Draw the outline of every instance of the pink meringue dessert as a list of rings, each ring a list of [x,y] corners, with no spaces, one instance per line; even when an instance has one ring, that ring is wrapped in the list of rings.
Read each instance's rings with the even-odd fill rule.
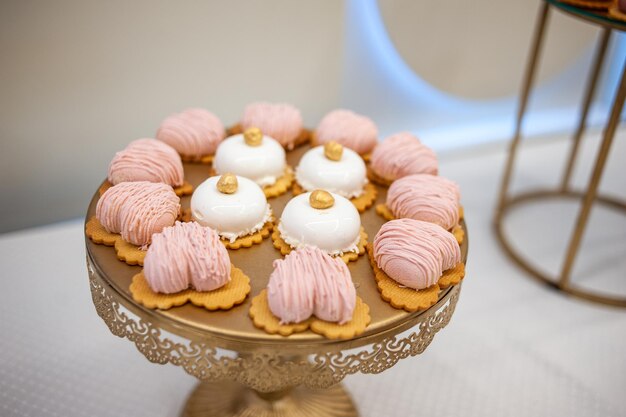
[[[443,177],[424,174],[416,174],[404,177],[393,182],[388,190],[386,204],[396,218],[407,218],[425,221],[439,225],[449,231],[459,223],[460,190],[456,183]]]
[[[330,256],[318,248],[308,247],[293,251],[283,259],[274,260],[274,270],[270,276],[267,288],[269,308],[274,315],[279,318],[281,324],[299,323],[314,315],[321,320],[343,324],[349,322],[352,318],[356,303],[356,291],[347,265],[339,259]]]
[[[168,184],[173,187],[182,186],[184,181],[184,172],[181,158],[175,149],[163,142],[153,139],[146,138],[133,141],[123,150],[116,153],[109,165],[107,178],[110,183],[114,185],[124,182],[143,181]]]
[[[124,182],[113,186],[103,193],[97,203],[96,210],[96,217],[108,233],[119,233],[124,240],[134,245],[139,246],[144,249],[150,244],[153,234],[161,232],[165,227],[173,225],[180,212],[180,200],[171,187],[162,183],[154,183],[142,181],[136,182]]]
[[[421,173],[433,175],[438,175],[438,161],[435,153],[428,147],[422,144],[420,140],[409,132],[403,132],[392,135],[374,148],[371,158],[371,169],[380,178],[387,182],[391,182],[408,175]]]
[[[322,145],[330,141],[334,141],[356,152],[361,155],[370,154],[378,142],[378,131],[377,127],[373,121],[367,117],[360,115],[349,110],[339,109],[330,112],[324,116],[318,125],[315,131],[315,140],[318,144]]]
[[[373,243],[373,249],[374,259],[379,268],[400,285],[417,290],[428,288],[437,283],[443,272],[456,266],[461,262],[461,254],[459,246],[455,238],[451,233],[432,223],[410,219],[397,219],[383,224],[376,236]]]
[[[166,143],[172,147],[182,156],[184,160],[197,161],[201,160],[203,157],[213,155],[215,152],[219,143],[225,138],[226,134],[224,126],[218,117],[209,111],[201,108],[192,108],[170,116],[165,119],[161,124],[156,134],[157,139]]]
[[[177,222],[173,226],[164,228],[162,232],[154,235],[144,261],[144,275],[149,286],[154,292],[169,294],[176,293],[191,288],[197,291],[212,291],[225,285],[230,281],[231,265],[227,249],[220,241],[217,231],[194,222],[185,223]]]
[[[246,106],[241,121],[241,126],[243,130],[254,127],[259,128],[263,134],[272,138],[279,142],[285,148],[291,150],[297,145],[297,141],[302,134],[303,128],[303,120],[300,111],[292,105],[284,103],[277,104],[265,102],[256,102]]]

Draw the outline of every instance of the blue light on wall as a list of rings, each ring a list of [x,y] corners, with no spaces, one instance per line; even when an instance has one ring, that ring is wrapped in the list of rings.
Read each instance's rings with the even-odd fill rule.
[[[439,90],[421,78],[404,61],[393,44],[385,28],[376,0],[346,0],[346,22],[345,55],[342,89],[342,105],[372,117],[377,123],[383,136],[402,130],[412,131],[436,150],[447,150],[496,140],[509,139],[513,131],[517,97],[513,96],[489,100],[474,100],[458,97]],[[535,88],[525,125],[526,135],[536,135],[571,130],[577,120],[581,79],[586,79],[592,52],[590,48],[573,65]],[[607,71],[594,106],[589,117],[589,125],[596,125],[604,123],[615,85],[620,74],[622,57],[626,56],[626,44],[622,33],[612,46],[606,61]]]

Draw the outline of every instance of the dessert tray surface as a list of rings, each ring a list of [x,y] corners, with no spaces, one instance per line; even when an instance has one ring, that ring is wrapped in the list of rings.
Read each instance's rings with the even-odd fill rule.
[[[118,260],[114,248],[96,244],[86,237],[87,256],[98,273],[115,292],[128,302],[126,304],[138,309],[174,329],[183,329],[196,335],[200,338],[211,337],[242,342],[273,344],[295,343],[310,344],[328,344],[336,342],[325,338],[310,331],[293,334],[287,337],[269,334],[255,327],[248,314],[252,298],[266,288],[269,277],[273,269],[272,262],[281,257],[280,252],[274,248],[271,238],[265,239],[262,244],[236,250],[229,250],[231,262],[247,274],[251,281],[251,291],[244,303],[227,311],[210,311],[188,304],[167,310],[154,310],[148,309],[134,302],[129,289],[133,276],[141,271],[141,267],[128,265]],[[363,334],[348,342],[357,347],[360,339],[365,343],[368,337],[406,324],[427,310],[410,313],[392,307],[380,297],[367,255],[363,255],[355,262],[350,262],[348,266],[358,294],[370,308],[371,322]],[[184,163],[185,179],[195,187],[210,176],[210,165],[196,163]],[[362,223],[368,235],[368,242],[371,242],[385,220],[377,214],[373,206],[361,214]],[[285,205],[293,196],[292,191],[268,200],[273,210],[275,218],[278,219]],[[307,144],[287,153],[287,161],[291,166],[295,167],[303,153],[310,148]],[[100,193],[96,192],[89,206],[86,219],[88,220],[95,215],[95,208]],[[386,202],[386,189],[378,186],[378,196],[374,205]],[[468,242],[467,233],[461,248],[463,263],[467,258]],[[191,196],[181,197],[182,208],[189,208]],[[454,286],[440,292],[439,299],[445,297],[449,292],[454,290]]]

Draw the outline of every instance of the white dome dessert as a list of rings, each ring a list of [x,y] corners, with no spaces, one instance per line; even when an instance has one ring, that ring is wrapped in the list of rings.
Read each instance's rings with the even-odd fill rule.
[[[246,132],[229,137],[220,143],[213,160],[213,167],[218,175],[230,173],[251,179],[261,187],[272,185],[284,174],[286,166],[286,156],[284,148],[275,140],[268,136],[264,136],[259,129],[249,128]]]
[[[199,185],[193,193],[191,200],[191,206],[192,218],[201,225],[210,227],[216,230],[221,237],[228,240],[232,243],[239,237],[254,233],[263,228],[266,222],[270,220],[272,212],[262,189],[254,182],[247,178],[230,174],[226,174],[222,176],[212,176]]]
[[[349,199],[359,197],[364,191],[364,187],[367,182],[365,161],[355,152],[335,142],[328,142],[323,146],[319,146],[311,149],[304,154],[296,170],[296,180],[305,191],[312,191],[319,188]]]
[[[358,211],[349,200],[337,194],[318,190],[299,195],[290,200],[283,210],[278,228],[281,238],[294,249],[310,246],[317,247],[331,255],[341,255],[348,252],[359,252],[358,245],[360,237],[361,223]]]

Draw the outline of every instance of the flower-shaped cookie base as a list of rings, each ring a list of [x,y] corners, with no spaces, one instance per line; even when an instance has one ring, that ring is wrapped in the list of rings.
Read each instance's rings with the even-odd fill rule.
[[[344,324],[333,323],[321,320],[313,316],[303,322],[292,324],[281,324],[280,319],[273,314],[269,307],[267,296],[267,291],[265,288],[261,293],[253,298],[249,314],[252,319],[255,326],[262,329],[271,334],[278,334],[286,336],[309,329],[330,339],[350,339],[362,333],[370,322],[371,318],[369,314],[369,306],[363,302],[361,298],[357,297],[352,320]]]
[[[130,290],[135,301],[149,308],[158,309],[168,309],[173,307],[182,305],[188,302],[211,311],[218,310],[227,310],[237,305],[242,303],[250,292],[250,278],[233,265],[231,268],[231,280],[224,286],[212,291],[202,292],[189,289],[173,294],[165,294],[157,293],[151,290],[145,278],[143,271],[134,276],[130,286]]]
[[[368,245],[367,249],[369,259],[375,275],[377,286],[382,298],[395,308],[404,310],[410,312],[427,309],[436,303],[439,298],[439,291],[453,285],[459,284],[465,274],[464,264],[460,263],[454,268],[445,271],[437,283],[425,289],[417,290],[402,286],[386,274],[383,270],[379,268],[374,258],[372,246]]]

